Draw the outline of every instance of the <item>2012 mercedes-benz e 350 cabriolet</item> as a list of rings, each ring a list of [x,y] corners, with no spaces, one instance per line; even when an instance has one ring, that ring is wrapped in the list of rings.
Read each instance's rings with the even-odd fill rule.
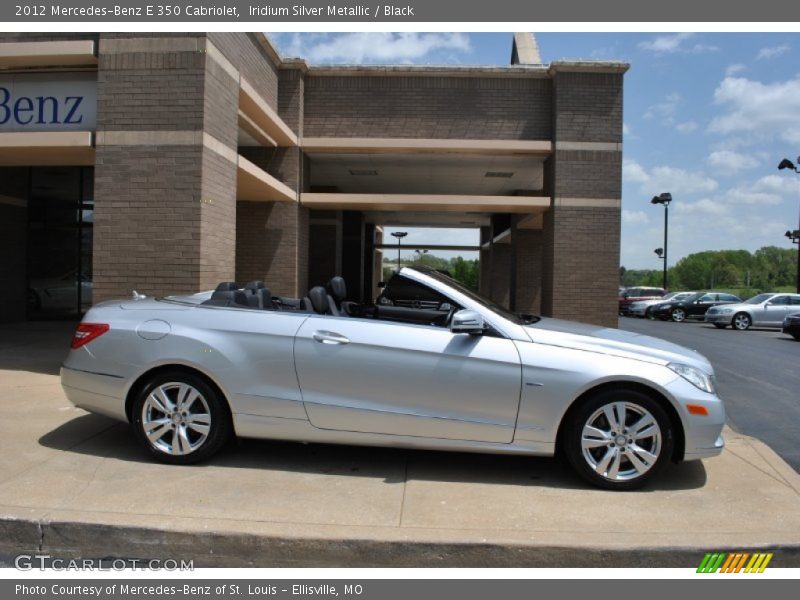
[[[713,368],[700,354],[661,340],[622,331],[552,319],[513,314],[481,297],[446,275],[423,267],[405,267],[389,281],[380,301],[370,306],[348,301],[344,281],[338,276],[299,299],[275,297],[262,282],[220,284],[215,291],[156,299],[135,295],[131,300],[103,302],[91,308],[78,328],[60,375],[68,399],[81,408],[130,422],[143,446],[161,462],[184,464],[206,459],[221,449],[232,436],[287,440],[548,456],[560,451],[584,479],[608,489],[634,489],[646,483],[670,460],[695,460],[721,453],[724,406],[716,394]]]

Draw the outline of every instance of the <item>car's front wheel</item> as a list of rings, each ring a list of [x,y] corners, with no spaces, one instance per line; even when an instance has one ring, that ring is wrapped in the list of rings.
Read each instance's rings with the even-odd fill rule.
[[[686,315],[685,311],[681,308],[674,308],[671,313],[671,319],[675,322],[682,322],[686,319]]]
[[[742,312],[735,315],[732,321],[733,328],[737,330],[742,331],[749,329],[752,323],[750,316],[746,313]]]
[[[232,435],[232,427],[226,404],[218,391],[197,375],[178,371],[160,373],[152,378],[141,388],[134,401],[132,412],[132,423],[137,437],[150,454],[160,461],[175,464],[191,464],[207,459],[221,449]]]
[[[640,488],[653,478],[673,455],[674,434],[670,419],[658,401],[643,393],[631,390],[616,390],[612,389],[598,393],[579,406],[570,416],[561,441],[565,455],[572,466],[581,477],[594,485],[611,490],[630,490]]]

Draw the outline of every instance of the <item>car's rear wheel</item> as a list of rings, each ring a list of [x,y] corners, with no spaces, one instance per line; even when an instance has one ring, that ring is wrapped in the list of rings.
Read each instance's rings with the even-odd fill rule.
[[[728,326],[726,324],[722,323],[714,323],[714,326],[719,329],[724,329]]]
[[[564,453],[575,471],[588,482],[603,488],[613,490],[630,490],[642,487],[660,471],[673,454],[674,434],[670,419],[658,401],[643,393],[631,390],[618,390],[610,389],[594,395],[576,409],[570,416],[566,424],[562,441]]]
[[[646,309],[645,313],[645,317],[649,319],[650,320],[654,320],[655,316],[652,307]]]
[[[749,329],[752,323],[750,316],[746,313],[742,312],[737,314],[733,317],[732,324],[733,328],[737,330],[742,331]]]
[[[686,319],[686,315],[685,311],[681,308],[674,308],[671,312],[671,319],[675,322],[682,322]]]
[[[163,372],[153,377],[139,392],[134,401],[132,413],[132,423],[138,439],[153,457],[163,462],[175,464],[191,464],[207,459],[221,449],[232,435],[232,428],[226,404],[220,393],[200,377],[189,373],[177,372]]]

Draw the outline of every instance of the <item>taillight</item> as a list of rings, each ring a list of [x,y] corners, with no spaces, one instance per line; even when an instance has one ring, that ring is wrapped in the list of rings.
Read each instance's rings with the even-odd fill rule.
[[[71,345],[71,349],[77,349],[93,340],[109,330],[110,328],[109,324],[93,323],[80,323],[74,335]]]

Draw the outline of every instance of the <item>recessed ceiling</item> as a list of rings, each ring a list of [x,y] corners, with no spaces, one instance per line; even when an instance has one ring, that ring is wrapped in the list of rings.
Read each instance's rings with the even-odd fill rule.
[[[434,155],[406,154],[335,154],[309,153],[309,173],[311,186],[329,189],[334,188],[343,193],[438,194],[512,195],[519,190],[540,191],[543,186],[543,159],[537,156],[521,155],[496,156],[453,154]]]

